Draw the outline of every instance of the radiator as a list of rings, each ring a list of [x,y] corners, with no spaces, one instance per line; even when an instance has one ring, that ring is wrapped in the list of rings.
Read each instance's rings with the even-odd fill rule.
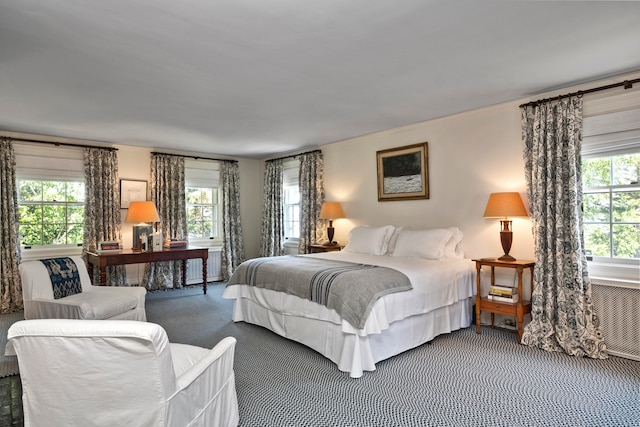
[[[219,248],[210,248],[209,251],[207,263],[207,281],[219,281],[223,279],[221,267],[221,252]],[[196,284],[202,284],[202,259],[190,259],[187,263],[187,285]]]
[[[592,292],[594,311],[599,318],[604,338],[609,354],[640,361],[640,286],[629,283],[603,280],[593,278],[592,283]]]

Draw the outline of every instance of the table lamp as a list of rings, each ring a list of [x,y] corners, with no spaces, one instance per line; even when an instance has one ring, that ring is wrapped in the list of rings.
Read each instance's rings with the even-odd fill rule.
[[[344,218],[344,213],[341,206],[339,202],[326,202],[322,205],[320,214],[319,219],[329,219],[329,225],[327,228],[328,242],[324,245],[329,246],[334,246],[338,244],[333,239],[335,230],[332,224],[332,220],[340,218]]]
[[[504,218],[500,220],[501,225],[500,238],[504,254],[497,259],[505,261],[515,261],[516,259],[509,254],[512,244],[512,221],[507,217],[520,216],[528,216],[521,197],[518,192],[503,192],[499,193],[491,193],[483,216],[486,218]]]
[[[152,223],[159,222],[160,218],[154,202],[152,201],[134,201],[130,203],[125,220],[126,223],[133,223],[138,224],[133,226],[133,241],[132,248],[134,251],[138,251],[142,250],[141,241],[141,237],[143,234],[150,235],[153,233],[153,226],[146,223]]]

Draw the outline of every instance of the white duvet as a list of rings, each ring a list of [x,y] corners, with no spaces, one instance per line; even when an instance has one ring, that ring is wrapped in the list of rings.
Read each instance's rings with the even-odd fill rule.
[[[413,287],[411,291],[399,292],[384,296],[377,301],[363,329],[358,329],[339,317],[335,311],[305,299],[283,293],[251,286],[237,285],[227,287],[222,297],[232,299],[248,299],[272,312],[329,322],[340,325],[343,333],[364,336],[371,334],[378,334],[387,329],[394,322],[413,316],[430,312],[441,307],[447,306],[469,298],[475,295],[475,266],[469,259],[445,258],[438,260],[431,260],[409,257],[380,256],[345,252],[327,252],[329,253],[308,254],[303,256],[323,258],[383,266],[396,269],[409,277]]]

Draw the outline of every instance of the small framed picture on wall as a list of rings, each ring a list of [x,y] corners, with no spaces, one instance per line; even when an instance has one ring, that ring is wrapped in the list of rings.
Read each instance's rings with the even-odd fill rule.
[[[120,179],[120,187],[121,209],[128,209],[130,202],[137,201],[147,201],[147,180],[142,180]]]

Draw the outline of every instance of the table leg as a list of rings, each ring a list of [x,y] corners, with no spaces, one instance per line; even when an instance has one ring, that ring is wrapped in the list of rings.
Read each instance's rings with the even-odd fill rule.
[[[185,287],[187,283],[187,273],[186,275],[187,265],[186,260],[182,260],[182,286]]]
[[[517,320],[518,336],[519,342],[522,338],[523,330],[523,326],[524,312],[522,298],[522,289],[523,285],[522,280],[523,272],[523,268],[517,268],[518,278],[518,293],[519,297],[517,305]]]
[[[203,257],[202,262],[203,268],[202,272],[203,280],[203,293],[206,294],[207,292],[207,257]]]
[[[480,277],[481,273],[481,266],[476,262],[477,278],[477,284],[476,307],[476,316],[477,334],[481,334],[481,324],[480,320],[481,314],[481,307],[480,309],[481,301],[481,290],[480,292],[481,285],[481,281]]]
[[[106,286],[106,267],[100,267],[99,270],[99,285],[102,286]]]

